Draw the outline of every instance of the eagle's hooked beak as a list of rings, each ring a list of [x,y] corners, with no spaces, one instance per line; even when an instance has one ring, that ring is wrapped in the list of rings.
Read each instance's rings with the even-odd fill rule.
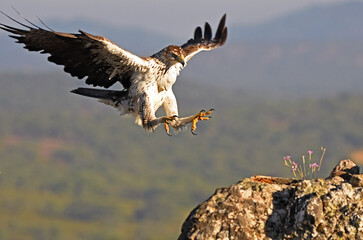
[[[182,66],[185,66],[184,56],[181,56],[178,60],[178,62],[182,64]]]

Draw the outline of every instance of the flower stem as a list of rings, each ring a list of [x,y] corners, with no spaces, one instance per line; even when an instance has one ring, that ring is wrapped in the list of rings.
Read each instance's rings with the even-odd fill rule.
[[[322,151],[323,151],[320,159],[319,166],[317,172],[318,170],[317,174],[317,178],[318,177],[320,170],[321,164],[322,166],[322,161],[324,157],[326,149],[326,148],[321,147]]]

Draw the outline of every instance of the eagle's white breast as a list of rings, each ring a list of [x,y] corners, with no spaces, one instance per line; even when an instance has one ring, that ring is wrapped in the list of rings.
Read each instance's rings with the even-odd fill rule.
[[[175,82],[180,72],[183,68],[183,67],[180,63],[176,63],[168,69],[168,71],[164,74],[162,78],[159,79],[158,83],[158,87],[159,91],[164,91],[170,89]]]

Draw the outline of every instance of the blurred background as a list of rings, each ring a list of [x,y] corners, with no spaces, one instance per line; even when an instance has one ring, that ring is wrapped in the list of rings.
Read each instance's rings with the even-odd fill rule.
[[[11,6],[38,25],[37,15],[49,26],[58,31],[75,32],[79,29],[95,34],[105,36],[125,49],[142,56],[149,56],[169,44],[182,44],[192,37],[195,27],[210,21],[214,31],[222,15],[226,12],[229,37],[225,46],[208,53],[202,53],[191,60],[174,86],[181,116],[194,114],[203,109],[216,108],[211,121],[199,123],[196,137],[187,130],[169,138],[160,127],[150,136],[128,119],[121,118],[115,110],[96,101],[71,94],[70,90],[86,84],[63,73],[61,67],[47,62],[46,56],[25,51],[4,33],[0,33],[0,240],[123,239],[177,239],[183,222],[193,208],[212,194],[216,188],[232,185],[243,178],[258,174],[285,177],[292,177],[290,170],[284,166],[283,157],[289,155],[297,162],[311,149],[313,161],[319,161],[322,147],[327,148],[319,176],[326,177],[340,159],[350,158],[363,167],[363,1],[310,0],[302,1],[281,0],[239,1],[169,1],[165,0],[145,1],[84,1],[4,0],[1,10],[21,21]],[[12,21],[1,15],[0,22],[16,26]]]

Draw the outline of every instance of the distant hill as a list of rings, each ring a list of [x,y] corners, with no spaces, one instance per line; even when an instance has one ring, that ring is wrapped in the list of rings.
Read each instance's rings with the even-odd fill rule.
[[[363,2],[359,1],[349,2],[325,6],[316,6],[287,15],[265,23],[249,26],[235,26],[231,28],[231,40],[234,42],[247,41],[251,42],[255,41],[270,42],[288,42],[317,41],[321,42],[332,41],[344,41],[363,40],[363,32],[361,27],[363,22]]]
[[[345,3],[326,6],[316,6],[287,15],[265,23],[249,26],[230,26],[230,37],[224,49],[219,49],[212,55],[197,56],[196,63],[188,66],[187,77],[201,79],[205,81],[218,83],[238,89],[244,89],[255,94],[261,94],[265,96],[290,98],[299,97],[320,97],[336,94],[340,92],[363,92],[363,32],[361,26],[363,22],[363,2],[347,2]],[[211,69],[220,71],[211,71]]]

